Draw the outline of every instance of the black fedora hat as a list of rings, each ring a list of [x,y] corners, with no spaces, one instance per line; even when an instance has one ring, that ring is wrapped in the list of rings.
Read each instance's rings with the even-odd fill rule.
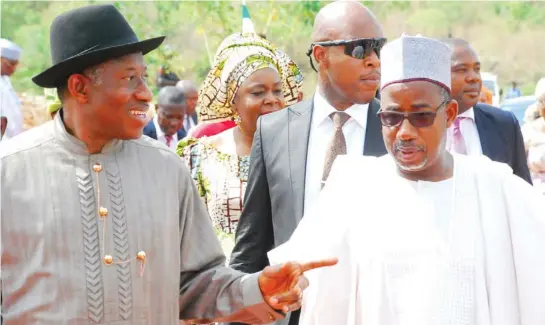
[[[53,21],[50,31],[50,42],[52,66],[33,78],[33,82],[39,86],[47,88],[59,87],[71,74],[80,73],[87,68],[118,57],[139,52],[145,54],[160,46],[165,37],[158,37],[146,40],[140,41],[122,14],[112,5],[94,5],[75,9],[62,14]]]

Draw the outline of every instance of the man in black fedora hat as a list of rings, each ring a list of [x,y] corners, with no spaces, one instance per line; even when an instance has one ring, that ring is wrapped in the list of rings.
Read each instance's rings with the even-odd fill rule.
[[[0,149],[0,191],[2,222],[1,251],[2,273],[2,316],[4,325],[51,324],[177,324],[179,318],[196,322],[237,320],[248,323],[266,323],[282,317],[284,313],[300,307],[301,292],[308,284],[303,272],[314,268],[335,264],[335,259],[304,264],[292,263],[267,268],[256,274],[245,274],[225,267],[225,259],[204,206],[188,172],[177,155],[150,138],[142,136],[148,104],[153,97],[145,82],[146,70],[143,55],[162,44],[163,37],[140,41],[119,11],[112,4],[76,8],[57,17],[51,26],[51,51],[53,66],[32,79],[39,86],[57,89],[63,106],[54,120],[12,139]]]

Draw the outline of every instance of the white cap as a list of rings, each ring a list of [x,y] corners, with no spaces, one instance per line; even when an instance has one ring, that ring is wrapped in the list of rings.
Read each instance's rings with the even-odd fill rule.
[[[0,57],[2,57],[11,60],[18,61],[22,52],[21,48],[11,41],[3,38],[0,38]]]
[[[437,40],[421,36],[409,36],[405,34],[400,37],[386,44],[382,49],[380,53],[381,65],[381,90],[391,84],[412,81],[425,80],[439,85],[450,92],[451,88],[451,57],[452,51],[449,46]]]

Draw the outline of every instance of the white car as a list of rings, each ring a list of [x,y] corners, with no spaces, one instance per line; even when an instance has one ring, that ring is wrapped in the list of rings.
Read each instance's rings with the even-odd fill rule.
[[[503,110],[512,112],[515,116],[519,122],[521,126],[525,123],[525,113],[529,106],[535,104],[537,99],[533,96],[522,96],[517,98],[508,99],[503,102],[500,107]]]

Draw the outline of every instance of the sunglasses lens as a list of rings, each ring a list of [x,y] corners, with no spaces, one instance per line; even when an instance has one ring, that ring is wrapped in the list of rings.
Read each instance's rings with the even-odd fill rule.
[[[358,59],[362,59],[366,57],[368,55],[367,51],[368,52],[362,45],[358,45],[354,47],[350,55],[351,56],[354,58]]]
[[[431,112],[415,112],[417,113],[412,113],[409,117],[409,121],[413,126],[418,128],[431,126],[434,122],[436,114],[437,113]]]
[[[384,126],[390,126],[388,127],[397,126],[402,122],[404,118],[403,114],[402,114],[395,112],[380,112],[379,115],[381,122]]]
[[[361,40],[356,40],[352,42],[345,45],[345,53],[348,55],[357,59],[363,59],[367,57],[373,51],[379,56],[381,48],[383,47],[386,41],[385,39],[359,39]]]

